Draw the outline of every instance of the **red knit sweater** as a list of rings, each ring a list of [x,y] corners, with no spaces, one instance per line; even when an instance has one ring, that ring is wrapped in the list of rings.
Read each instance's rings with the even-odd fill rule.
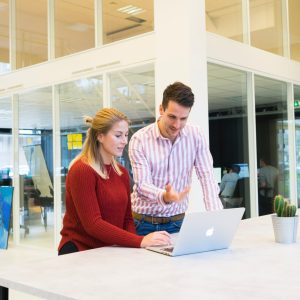
[[[123,173],[120,177],[114,170],[110,170],[109,179],[102,179],[98,173],[90,166],[79,160],[70,168],[66,181],[66,210],[63,222],[63,228],[61,231],[62,238],[59,247],[59,251],[66,242],[70,241],[74,242],[80,251],[95,248],[111,245],[117,245],[129,247],[140,247],[143,237],[136,235],[135,227],[133,221],[131,213],[130,191],[129,176],[127,171],[123,166],[119,166]],[[108,171],[111,166],[107,167]]]

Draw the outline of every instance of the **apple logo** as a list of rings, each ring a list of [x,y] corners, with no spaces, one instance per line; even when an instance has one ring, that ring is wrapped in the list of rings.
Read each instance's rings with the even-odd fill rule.
[[[212,228],[207,229],[205,234],[206,234],[207,237],[209,237],[213,235],[214,233],[214,227],[210,227]]]

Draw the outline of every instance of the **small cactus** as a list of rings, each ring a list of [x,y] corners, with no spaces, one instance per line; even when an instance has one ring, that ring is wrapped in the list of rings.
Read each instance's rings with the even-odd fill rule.
[[[296,214],[297,209],[295,205],[291,204],[290,204],[289,200],[285,199],[284,199],[282,195],[276,195],[274,199],[274,211],[277,215],[279,217],[294,217]]]

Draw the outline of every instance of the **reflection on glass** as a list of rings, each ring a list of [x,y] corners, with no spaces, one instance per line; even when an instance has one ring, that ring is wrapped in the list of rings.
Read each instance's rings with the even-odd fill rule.
[[[0,98],[0,118],[1,122],[0,135],[0,186],[12,186],[13,172],[13,151],[12,128],[12,117],[11,98]],[[9,239],[12,240],[12,231],[9,235]],[[11,220],[11,227],[13,223]]]
[[[2,0],[0,3],[0,74],[3,73],[10,71],[9,50],[9,1],[7,0]]]
[[[98,77],[93,77],[80,79],[75,81],[62,84],[57,86],[57,88],[60,106],[61,146],[61,172],[62,200],[62,212],[65,213],[65,181],[68,170],[69,164],[82,149],[82,144],[84,141],[87,128],[83,121],[83,116],[87,115],[93,117],[97,111],[103,107],[103,81],[101,76]]]
[[[286,83],[266,78],[259,76],[255,76],[255,96],[256,118],[257,155],[258,161],[258,165],[259,213],[261,215],[268,214],[273,212],[273,206],[272,204],[274,195],[279,193],[287,198],[290,196],[289,183],[289,151],[287,111],[287,88]]]
[[[281,0],[249,0],[250,8],[250,21],[251,41],[251,45],[260,49],[280,55],[283,55],[283,34],[282,13],[282,9]]]
[[[154,74],[154,67],[152,64],[141,66],[136,68],[128,69],[116,72],[110,74],[110,84],[111,106],[126,114],[130,121],[129,141],[134,132],[155,121],[155,97]],[[119,158],[119,161],[127,168],[132,180],[132,175],[130,163],[128,156],[128,144],[123,153],[123,157]]]
[[[300,207],[300,86],[294,86],[294,96],[295,120],[295,124],[296,144],[296,156],[297,166],[296,164],[297,170],[297,189],[298,207]]]
[[[228,68],[213,64],[208,64],[208,89],[209,123],[210,149],[213,157],[216,179],[220,185],[220,197],[225,208],[237,207],[242,206],[246,208],[244,218],[250,218],[250,212],[249,169],[248,141],[247,106],[246,72],[244,72]]]
[[[300,1],[298,0],[290,0],[288,1],[289,9],[289,23],[290,43],[291,59],[295,60],[300,61],[300,20],[299,16],[300,10]]]
[[[126,0],[119,2],[107,0],[102,0],[103,22],[103,43],[105,44],[137,35],[151,31],[153,31],[153,0],[148,1],[144,1],[134,2]]]
[[[77,0],[68,1],[56,0],[55,3],[55,57],[59,57],[92,48],[95,46],[95,42],[94,33],[95,29],[94,20],[94,0],[87,0],[83,1]]]
[[[234,40],[238,41],[243,42],[243,28],[242,5],[242,0],[217,1],[213,0],[205,0],[206,16],[206,27],[207,31],[215,33]]]
[[[47,0],[38,0],[34,1],[28,0],[16,0],[16,49],[16,67],[21,68],[45,61],[46,61],[48,57],[47,50],[48,52],[47,31]]]
[[[27,244],[44,247],[52,247],[54,243],[54,236],[53,227],[54,223],[53,208],[54,203],[53,192],[53,162],[52,99],[52,93],[51,88],[44,88],[19,95],[19,164],[20,186],[20,210],[21,242]]]

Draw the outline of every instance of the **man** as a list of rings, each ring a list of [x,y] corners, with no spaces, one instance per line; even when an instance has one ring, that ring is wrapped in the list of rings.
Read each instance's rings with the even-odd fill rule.
[[[278,169],[272,166],[268,163],[266,159],[262,158],[261,158],[259,163],[260,167],[259,172],[259,179],[258,177],[259,183],[259,215],[264,215],[273,213],[273,199],[275,195],[277,192],[277,188],[279,172]]]
[[[204,202],[207,210],[223,209],[222,204],[218,196],[219,189],[213,175],[213,169],[212,158],[203,135],[198,127],[186,124],[191,109],[194,103],[194,95],[191,88],[179,82],[167,86],[163,94],[163,100],[160,106],[160,117],[158,121],[140,130],[133,135],[129,144],[129,153],[135,182],[132,195],[132,207],[134,220],[138,234],[143,235],[154,231],[165,230],[170,233],[179,232],[188,204],[188,195],[190,188],[192,171],[194,166],[200,181],[204,195]]]
[[[240,166],[236,165],[232,165],[230,169],[229,173],[225,174],[222,179],[220,186],[220,192],[222,197],[232,197],[234,193],[237,182],[240,177],[239,176],[240,170]]]

